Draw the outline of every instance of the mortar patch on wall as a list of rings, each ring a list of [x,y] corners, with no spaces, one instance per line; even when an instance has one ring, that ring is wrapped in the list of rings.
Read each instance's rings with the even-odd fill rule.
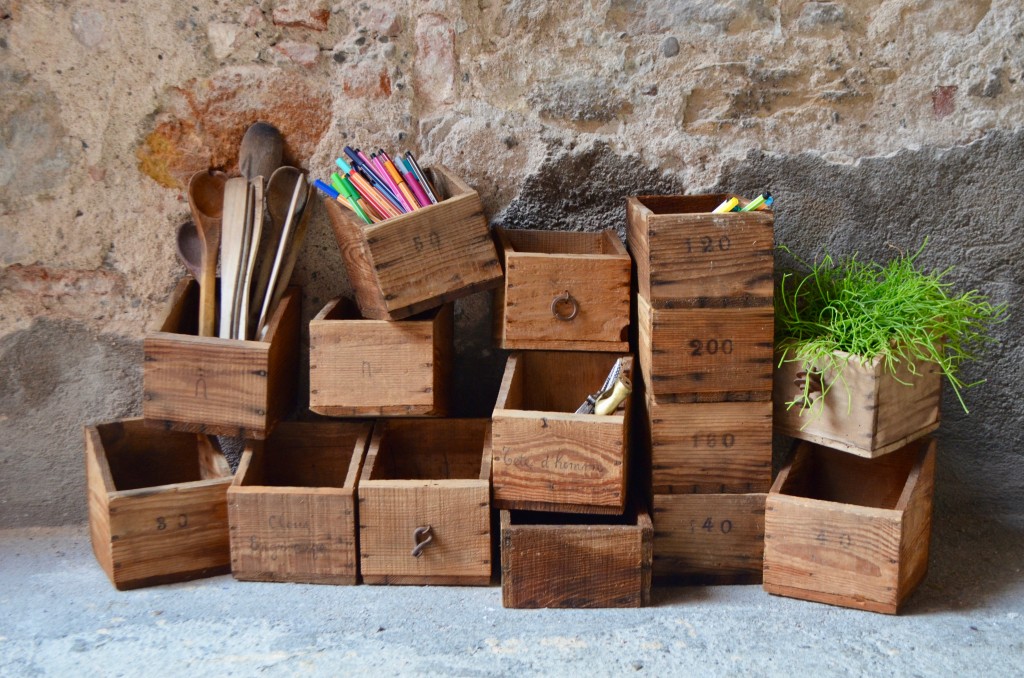
[[[233,67],[220,70],[208,79],[193,80],[167,91],[163,105],[152,117],[152,126],[141,140],[136,152],[141,171],[162,185],[171,188],[183,188],[193,172],[212,167],[231,171],[235,169],[239,143],[247,127],[257,120],[264,120],[276,126],[285,138],[285,157],[289,162],[298,163],[311,156],[329,126],[331,118],[331,98],[326,84],[311,76],[305,77],[295,72],[261,67]]]

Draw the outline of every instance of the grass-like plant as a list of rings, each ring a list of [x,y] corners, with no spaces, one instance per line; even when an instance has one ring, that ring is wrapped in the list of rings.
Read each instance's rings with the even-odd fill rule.
[[[954,295],[951,283],[942,281],[951,269],[925,273],[916,263],[928,240],[912,255],[902,254],[886,264],[860,261],[854,256],[836,261],[828,254],[811,265],[796,259],[805,270],[792,270],[781,275],[775,295],[776,347],[781,356],[779,364],[798,360],[811,369],[835,373],[841,381],[842,370],[854,356],[867,363],[881,356],[886,371],[893,374],[902,362],[913,376],[921,373],[921,363],[935,363],[947,379],[966,413],[962,390],[983,382],[964,383],[957,375],[962,364],[977,359],[985,346],[994,342],[992,327],[1007,320],[1007,304],[994,305],[976,290]],[[812,379],[804,379],[803,392],[786,405],[808,407],[811,403]],[[823,398],[835,382],[821,385]]]

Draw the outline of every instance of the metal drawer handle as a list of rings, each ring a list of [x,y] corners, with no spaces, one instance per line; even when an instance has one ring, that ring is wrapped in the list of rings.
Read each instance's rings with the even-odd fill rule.
[[[415,528],[413,535],[414,547],[411,552],[412,556],[417,558],[421,556],[423,551],[427,545],[431,543],[433,538],[431,525],[427,525]]]
[[[579,302],[566,290],[563,294],[555,297],[551,304],[551,311],[554,317],[563,321],[571,321],[578,315],[579,309]],[[567,314],[560,312],[559,307],[563,305],[569,305],[572,311]]]

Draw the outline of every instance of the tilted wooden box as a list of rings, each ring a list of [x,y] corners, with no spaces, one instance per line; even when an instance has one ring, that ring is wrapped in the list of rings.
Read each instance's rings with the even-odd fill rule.
[[[382,419],[376,424],[359,484],[358,499],[361,569],[364,584],[456,585],[489,585],[492,573],[489,422],[484,419],[423,419]]]
[[[357,302],[364,317],[371,319],[402,319],[473,293],[500,285],[503,273],[478,194],[464,182],[441,165],[425,170],[444,199],[439,203],[373,224],[366,224],[335,200],[324,200]]]
[[[85,459],[91,542],[96,558],[116,588],[124,590],[227,573],[230,569],[228,532],[227,491],[232,477],[226,460],[209,438],[192,434],[148,429],[141,419],[130,419],[84,427]]]
[[[232,573],[239,580],[343,584],[356,584],[358,577],[356,502],[357,484],[373,424],[360,422],[281,422],[266,441],[250,441],[243,454],[234,480],[228,491]]]
[[[772,407],[770,402],[672,403],[658,403],[648,396],[646,402],[650,441],[653,493],[658,494],[687,493],[765,493],[770,488],[772,476]]]
[[[632,371],[632,357],[614,353],[526,351],[509,355],[492,418],[494,503],[497,508],[592,513],[621,514],[625,509],[629,438],[629,396],[612,415],[575,414],[587,397],[600,389],[616,360],[624,358],[623,374],[628,378]]]
[[[453,332],[453,305],[449,303],[405,320],[395,321],[363,319],[355,304],[345,297],[329,302],[310,323],[310,410],[324,415],[338,417],[349,416],[444,415],[448,412],[454,359]]]
[[[780,472],[767,499],[765,526],[764,589],[774,594],[890,614],[897,613],[901,604],[923,579],[927,571],[931,526],[936,442],[926,436],[878,459],[866,459],[807,442],[799,442],[792,462]]]
[[[503,349],[629,351],[630,279],[631,259],[615,232],[609,229],[598,233],[531,230],[509,230],[494,228],[505,272],[504,285],[497,290],[494,306],[494,334],[496,344]]]
[[[182,431],[263,439],[276,423],[288,413],[295,400],[299,352],[301,289],[289,287],[270,319],[265,339],[259,341],[197,336],[198,286],[194,281],[182,280],[172,296],[167,314],[154,331],[148,332],[144,340],[143,415],[147,425]]]
[[[908,443],[935,430],[940,422],[942,375],[936,363],[919,362],[916,367],[918,374],[912,373],[906,362],[897,363],[895,374],[886,370],[880,356],[868,362],[846,353],[836,352],[844,367],[838,372],[831,367],[808,366],[801,362],[786,362],[775,369],[773,396],[775,430],[783,434],[817,443],[863,457],[877,457],[899,449]],[[809,406],[787,405],[803,393],[802,382],[809,377],[812,381],[811,392],[818,394]],[[820,396],[823,386],[828,389],[824,397]]]
[[[658,402],[698,402],[770,400],[772,387],[774,312],[771,306],[748,308],[655,308],[642,296],[638,295],[639,357],[648,391]]]
[[[620,516],[592,516],[573,514],[502,510],[500,515],[502,584],[503,606],[509,608],[575,608],[638,607],[650,604],[653,529],[647,509],[635,508]]]
[[[654,581],[661,584],[753,584],[762,582],[762,563],[764,547],[764,516],[766,495],[762,493],[745,494],[695,494],[653,495],[654,549]]]
[[[660,306],[661,302],[686,300],[695,306],[772,306],[774,257],[773,226],[774,218],[771,210],[712,214],[714,208],[734,195],[728,194],[686,196],[635,196],[627,199],[627,242],[636,263],[639,293],[655,306]]]

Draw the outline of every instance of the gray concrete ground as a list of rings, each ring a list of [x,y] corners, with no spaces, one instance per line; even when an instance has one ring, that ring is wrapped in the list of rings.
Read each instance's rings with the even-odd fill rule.
[[[94,560],[84,528],[39,528],[0,531],[0,675],[120,676],[345,675],[588,675],[824,675],[1024,676],[1024,522],[938,514],[930,574],[898,618],[770,596],[756,586],[656,588],[653,607],[636,610],[506,610],[501,607],[500,588],[386,587],[339,587],[237,582],[229,576],[127,592],[116,592]]]

